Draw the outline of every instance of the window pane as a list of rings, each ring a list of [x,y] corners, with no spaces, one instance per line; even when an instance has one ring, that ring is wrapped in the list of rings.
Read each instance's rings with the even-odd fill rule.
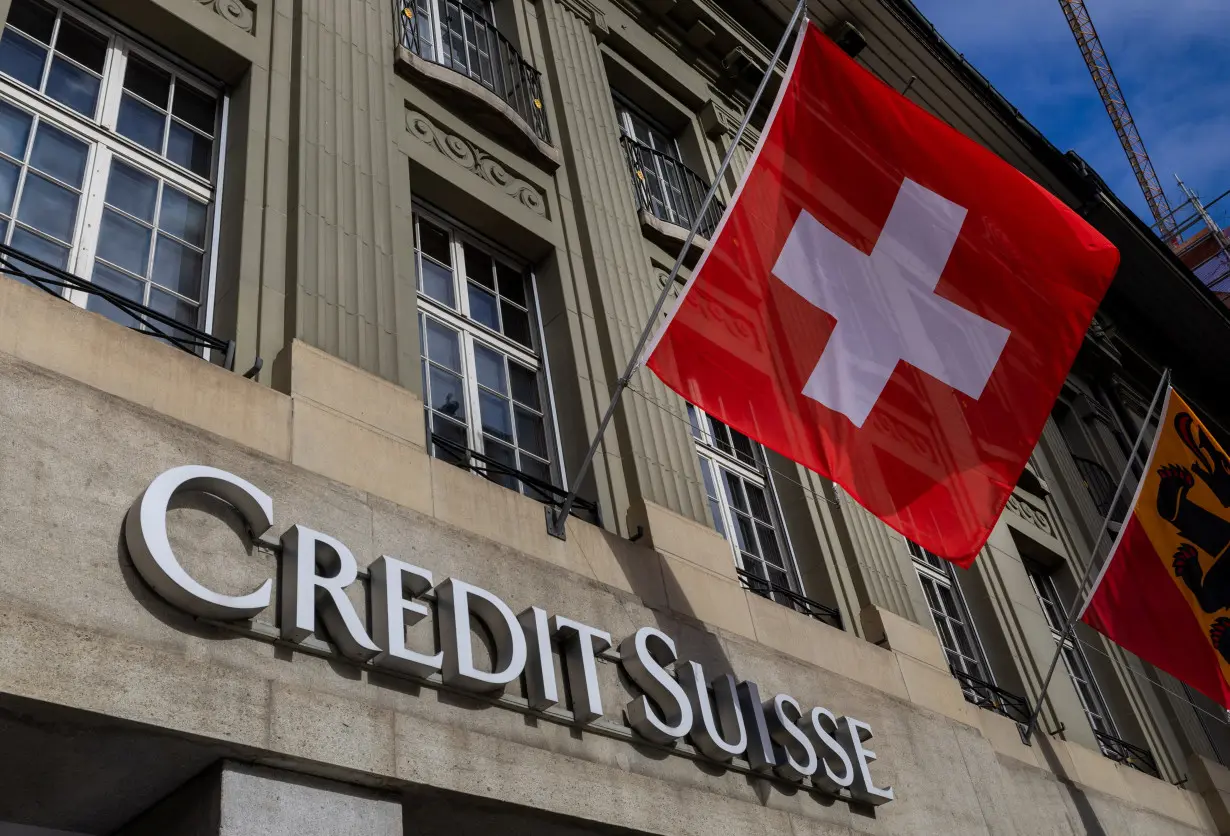
[[[481,345],[475,343],[474,350],[476,376],[480,384],[504,395],[508,395],[503,355]]]
[[[108,42],[108,38],[86,27],[67,14],[61,22],[55,45],[55,50],[97,73],[102,73],[105,64]]]
[[[62,103],[81,114],[92,118],[94,114],[101,82],[98,77],[80,68],[58,56],[53,59],[45,90],[46,94],[53,99]]]
[[[0,101],[0,151],[19,160],[24,160],[32,119],[31,115],[5,102]]]
[[[467,462],[468,456],[464,453],[468,448],[467,430],[464,426],[432,413],[432,430],[437,438],[446,443],[433,444],[433,452],[436,457],[451,463],[464,466]]]
[[[202,177],[209,178],[211,171],[213,153],[211,140],[172,120],[169,127],[166,155],[169,160]]]
[[[752,463],[756,463],[751,440],[746,436],[734,430],[730,430],[732,443],[736,457],[745,462]]]
[[[76,219],[78,200],[77,194],[30,171],[26,178],[18,212],[18,218],[38,230],[66,242],[71,241]]]
[[[509,402],[505,399],[485,391],[480,391],[479,398],[482,427],[485,433],[489,434],[502,441],[513,443],[512,421],[510,411]]]
[[[722,472],[726,482],[728,498],[732,505],[737,509],[746,513],[748,509],[742,488],[742,481],[736,476],[724,470]]]
[[[512,470],[516,470],[516,459],[514,449],[489,438],[484,438],[484,453],[487,457]],[[498,471],[492,467],[487,477],[491,480],[516,491],[518,481],[515,477]]]
[[[492,290],[496,287],[492,260],[490,256],[467,243],[463,245],[466,271],[468,278]]]
[[[144,290],[144,283],[102,264],[96,264],[91,277],[91,281],[104,288],[139,304],[143,302]],[[139,327],[139,321],[110,302],[97,295],[88,295],[86,305],[87,309],[101,314],[121,325],[134,328]]]
[[[464,403],[463,385],[460,377],[432,365],[429,372],[430,384],[430,406],[444,414],[464,421],[466,414]]]
[[[456,306],[454,292],[453,275],[451,271],[438,265],[426,258],[421,258],[422,272],[422,290],[428,296],[452,308]]]
[[[452,266],[450,242],[448,233],[428,221],[420,219],[418,225],[420,251],[446,266]]]
[[[10,28],[5,30],[0,41],[0,71],[33,88],[38,88],[40,84],[47,50]]]
[[[38,0],[13,0],[8,17],[8,25],[16,27],[45,43],[50,44],[56,15],[55,9],[49,5]]]
[[[528,307],[526,289],[526,278],[524,274],[512,269],[501,263],[497,263],[497,273],[499,281],[499,294],[523,307]]]
[[[103,214],[98,244],[98,256],[108,262],[143,277],[147,275],[152,230],[107,208]]]
[[[134,93],[154,105],[165,110],[168,102],[171,78],[170,74],[136,55],[129,53],[123,88]]]
[[[549,465],[545,462],[539,461],[523,454],[520,469],[523,473],[550,485],[551,479]],[[540,501],[552,498],[548,492],[538,490],[523,481],[523,494]]]
[[[709,504],[714,523],[715,528],[719,534],[726,540],[727,536],[720,506],[716,500],[710,499]]]
[[[117,124],[118,132],[157,154],[162,154],[163,138],[166,116],[126,94],[122,97]]]
[[[157,241],[152,279],[158,284],[189,298],[199,299],[203,258],[202,254],[164,235],[159,235]]]
[[[88,145],[44,122],[38,128],[29,163],[35,168],[75,188],[80,188],[84,177],[88,154]]]
[[[116,161],[112,163],[106,194],[106,202],[110,205],[152,224],[156,205],[158,184],[157,180],[125,164]]]
[[[499,330],[499,322],[495,295],[471,283],[468,284],[469,294],[470,318],[477,322],[494,330]]]
[[[189,124],[212,136],[214,132],[217,106],[215,98],[198,91],[181,81],[176,81],[172,113]]]
[[[537,410],[541,411],[537,376],[535,372],[510,360],[509,365],[513,397],[518,402]]]
[[[748,518],[741,514],[734,515],[736,537],[739,548],[743,551],[759,557],[759,554],[754,537],[754,528],[752,522]]]
[[[19,167],[6,160],[0,160],[0,214],[10,214],[20,171]]]
[[[546,442],[542,416],[517,407],[515,413],[518,446],[542,458],[548,458]]]
[[[197,323],[197,306],[175,296],[164,292],[155,287],[151,287],[150,291],[149,306],[155,310],[180,322],[194,327]],[[165,326],[162,330],[168,330]]]
[[[168,185],[164,188],[161,208],[159,212],[159,229],[180,238],[197,247],[204,248],[205,244],[207,221],[207,205],[190,197],[177,189]]]
[[[14,230],[11,243],[12,247],[28,255],[43,261],[61,269],[66,269],[69,250],[67,246],[61,246],[21,228]],[[28,272],[38,272],[29,265],[21,264],[22,269]]]
[[[766,561],[776,566],[784,569],[786,565],[780,550],[774,529],[757,523],[757,529],[763,556]]]
[[[501,304],[504,326],[504,334],[526,347],[532,347],[532,341],[530,323],[528,313],[502,300]]]
[[[756,519],[762,522],[771,523],[766,495],[760,487],[750,484],[745,484],[745,487],[750,507],[751,512]]]
[[[457,332],[431,319],[426,319],[426,335],[428,356],[435,362],[460,373],[461,369],[459,337]]]
[[[712,471],[712,466],[708,460],[701,458],[700,463],[703,481],[707,496],[714,499],[718,498],[716,487],[713,480]]]

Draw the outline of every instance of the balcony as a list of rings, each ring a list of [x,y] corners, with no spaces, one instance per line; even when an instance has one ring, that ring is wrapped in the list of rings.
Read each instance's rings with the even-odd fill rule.
[[[704,197],[710,186],[706,179],[673,157],[663,153],[625,134],[620,140],[632,179],[637,205],[647,232],[666,240],[661,243],[679,245],[698,216]],[[701,219],[698,229],[700,248],[707,246],[725,209],[724,203],[715,196]]]
[[[0,244],[0,274],[41,290],[67,302],[80,304],[134,330],[151,336],[185,352],[206,359],[231,371],[235,370],[235,342],[220,339],[85,279],[72,274],[6,245]],[[254,377],[263,364],[258,357],[255,363],[243,376]]]
[[[1114,500],[1117,484],[1109,472],[1098,462],[1078,456],[1072,457],[1099,514],[1105,517],[1111,512],[1111,504]],[[1125,490],[1114,510],[1112,522],[1121,522],[1126,514],[1130,498]]]
[[[951,670],[952,675],[958,680],[966,700],[977,707],[994,712],[1010,719],[1023,726],[1028,724],[1031,714],[1031,707],[1025,698],[1011,693],[997,686],[957,670]]]
[[[1126,765],[1156,778],[1161,776],[1155,760],[1148,750],[1134,745],[1116,737],[1095,730],[1094,733],[1102,752],[1107,758]]]
[[[837,609],[822,604],[739,568],[735,569],[744,588],[762,597],[769,599],[809,617],[826,623],[838,629],[843,629],[841,615]]]
[[[394,0],[401,64],[420,76],[420,80],[443,85],[447,94],[459,89],[471,94],[471,101],[481,106],[472,113],[489,128],[500,129],[499,120],[516,127],[538,152],[557,162],[543,105],[541,75],[496,28],[495,24],[455,0]]]

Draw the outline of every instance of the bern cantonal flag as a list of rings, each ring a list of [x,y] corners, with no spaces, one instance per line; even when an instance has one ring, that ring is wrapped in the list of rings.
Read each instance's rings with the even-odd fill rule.
[[[1027,462],[1094,314],[1118,267],[1118,252],[1105,238],[1051,194],[991,152],[946,125],[879,81],[809,23],[797,41],[784,81],[744,179],[674,310],[646,352],[648,366],[672,389],[721,421],[841,485],[863,506],[902,534],[936,554],[968,566],[982,547]]]
[[[1138,487],[1131,514],[1123,525],[1081,617],[1083,621],[1129,651],[1230,709],[1230,537],[1230,459],[1181,397],[1171,389],[1142,483]]]

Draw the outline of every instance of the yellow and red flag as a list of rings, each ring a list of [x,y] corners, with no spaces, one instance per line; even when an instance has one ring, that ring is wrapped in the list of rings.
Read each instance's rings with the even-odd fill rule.
[[[1163,416],[1130,517],[1125,521],[1081,619],[1121,646],[1230,709],[1230,459],[1189,406],[1171,388],[1163,407]]]

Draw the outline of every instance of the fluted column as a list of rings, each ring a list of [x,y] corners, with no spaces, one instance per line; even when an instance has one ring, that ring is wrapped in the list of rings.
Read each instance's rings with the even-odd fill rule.
[[[887,610],[928,628],[932,627],[922,602],[915,600],[912,593],[920,588],[914,576],[910,559],[899,538],[885,524],[861,506],[844,490],[838,489],[837,493],[840,503],[840,512],[849,532],[853,554],[849,555],[868,600],[864,602]]]
[[[407,282],[408,270],[397,271],[393,229],[394,200],[390,188],[394,141],[392,130],[400,114],[389,112],[393,106],[392,18],[388,0],[303,0],[294,31],[294,96],[291,103],[292,144],[290,229],[294,283],[287,304],[287,330],[294,336],[394,382],[418,390],[413,284]],[[409,261],[411,242],[398,240],[402,261]]]
[[[593,310],[579,313],[594,316],[602,344],[605,384],[594,388],[598,411],[604,410],[611,388],[634,349],[661,287],[655,278],[637,218],[630,174],[620,148],[617,118],[596,30],[601,32],[601,22],[582,0],[544,0],[541,16],[547,62],[544,72],[555,91],[556,125],[565,163],[560,172],[572,201],[563,210],[574,214],[577,233],[578,272],[586,274]],[[634,377],[601,453],[610,472],[622,471],[633,504],[639,496],[701,522],[707,522],[707,511],[683,401],[663,387],[652,373],[643,369]],[[627,513],[639,523],[641,512],[635,507],[616,510],[616,524],[634,525]]]

